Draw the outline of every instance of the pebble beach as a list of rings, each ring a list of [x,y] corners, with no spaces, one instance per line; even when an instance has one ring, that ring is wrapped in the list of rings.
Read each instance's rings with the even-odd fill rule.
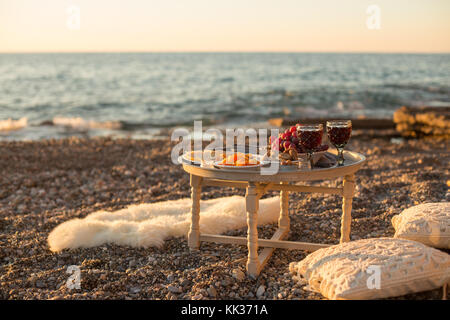
[[[245,273],[247,251],[246,247],[223,244],[202,243],[200,251],[191,254],[185,237],[168,239],[162,248],[134,248],[109,244],[54,253],[50,251],[47,242],[48,235],[58,224],[74,218],[80,218],[99,210],[115,211],[133,204],[148,203],[190,197],[189,177],[179,165],[171,164],[170,153],[173,145],[168,141],[97,138],[68,138],[51,140],[0,142],[0,299],[282,299],[323,299],[322,295],[307,290],[306,285],[293,280],[289,270],[289,263],[303,259],[307,253],[296,250],[275,250],[274,254],[257,279],[248,278]],[[391,218],[410,206],[428,202],[450,201],[449,187],[450,183],[450,140],[429,139],[403,139],[393,135],[355,130],[347,149],[365,154],[368,160],[356,175],[356,193],[353,203],[351,240],[394,235]],[[334,195],[309,195],[292,193],[290,199],[291,232],[286,240],[338,244],[340,233],[341,198]],[[238,194],[244,196],[244,191],[231,188],[203,188],[202,200]],[[66,271],[70,265],[79,266],[81,271],[81,289],[70,289],[65,285],[69,275]],[[394,299],[442,299],[442,289],[398,297]],[[258,227],[260,238],[270,238],[277,226],[273,224]],[[228,231],[228,235],[246,236],[246,227],[238,230]],[[337,186],[341,181],[323,181],[324,185]],[[275,196],[276,192],[270,192],[264,197]]]

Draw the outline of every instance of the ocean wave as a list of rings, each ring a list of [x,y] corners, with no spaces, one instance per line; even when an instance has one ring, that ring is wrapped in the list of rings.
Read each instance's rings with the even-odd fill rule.
[[[0,120],[0,131],[9,131],[18,130],[23,128],[27,126],[28,121],[26,117],[23,117],[18,120],[11,119],[11,118],[4,120]]]
[[[86,120],[80,117],[62,117],[58,116],[54,117],[52,121],[53,125],[60,126],[69,127],[77,129],[106,129],[117,130],[122,128],[122,123],[119,121],[102,121]]]
[[[418,91],[418,90],[431,93],[442,94],[449,94],[450,92],[450,87],[442,84],[443,85],[436,86],[438,85],[415,84],[405,84],[390,83],[382,85],[385,88],[391,88],[405,90],[411,90]]]

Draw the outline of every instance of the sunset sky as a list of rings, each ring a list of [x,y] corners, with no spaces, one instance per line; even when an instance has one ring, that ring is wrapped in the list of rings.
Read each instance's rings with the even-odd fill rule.
[[[307,52],[450,52],[450,0],[300,0],[229,0],[223,1],[211,0],[5,0],[0,0],[0,52],[101,52],[122,51],[270,51]],[[366,12],[369,5],[377,5],[380,9],[380,29],[368,29],[366,22],[370,15]],[[80,23],[78,28],[72,10],[73,6],[80,9]]]

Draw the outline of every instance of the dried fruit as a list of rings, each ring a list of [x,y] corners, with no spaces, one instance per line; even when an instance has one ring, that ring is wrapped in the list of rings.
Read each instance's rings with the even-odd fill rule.
[[[296,160],[298,159],[298,155],[297,151],[293,148],[289,149],[289,155],[290,155],[292,160]]]
[[[286,152],[282,152],[284,153],[280,153],[279,156],[281,159],[286,160],[290,160],[291,158],[290,154]]]

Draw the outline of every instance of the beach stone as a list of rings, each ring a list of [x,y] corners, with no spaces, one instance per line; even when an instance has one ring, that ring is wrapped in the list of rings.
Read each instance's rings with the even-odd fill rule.
[[[228,277],[226,278],[221,281],[221,285],[225,287],[231,285],[231,283],[232,283]]]
[[[183,291],[178,287],[170,285],[167,287],[168,291],[169,291],[173,293],[179,293]]]
[[[187,279],[183,279],[185,280],[182,280],[181,284],[179,284],[183,287],[186,287],[190,285],[191,281]]]
[[[136,260],[133,259],[129,261],[129,268],[135,267],[137,263]]]
[[[130,293],[135,294],[139,293],[141,292],[141,288],[139,287],[131,287],[129,291]]]
[[[217,292],[215,288],[212,286],[210,286],[207,290],[208,295],[211,297],[215,298],[217,296]]]
[[[167,277],[167,281],[169,282],[173,282],[175,278],[175,275],[173,274],[169,274]]]
[[[256,295],[258,298],[262,296],[263,296],[263,295],[265,291],[265,287],[264,285],[260,285],[257,290]]]
[[[234,278],[238,281],[240,282],[244,280],[245,278],[245,274],[239,269],[233,269],[232,273],[233,277]]]

